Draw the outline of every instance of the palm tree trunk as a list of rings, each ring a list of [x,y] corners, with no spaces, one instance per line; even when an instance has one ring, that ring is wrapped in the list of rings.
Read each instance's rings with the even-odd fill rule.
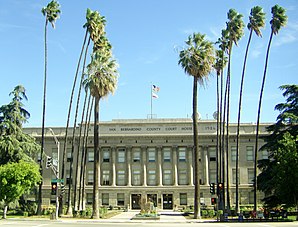
[[[70,168],[70,179],[72,179],[73,161],[73,157],[75,141],[76,126],[78,113],[80,100],[81,96],[81,91],[83,86],[84,72],[86,61],[88,51],[88,47],[90,43],[91,38],[89,38],[88,41],[88,43],[86,47],[83,65],[82,68],[83,68],[80,82],[78,94],[77,98],[76,107],[75,113],[73,130],[72,141],[71,157]],[[68,193],[68,206],[67,213],[68,215],[72,215],[71,195],[71,190],[72,182],[69,184]]]
[[[61,179],[64,179],[65,173],[65,168],[66,160],[67,154],[66,156],[67,149],[68,135],[68,131],[70,119],[70,117],[72,106],[73,98],[76,85],[77,78],[80,67],[81,59],[83,55],[87,38],[88,32],[87,28],[86,31],[82,47],[78,62],[76,72],[74,79],[70,100],[68,112],[66,127],[65,132],[64,145],[62,155],[62,162],[61,175]],[[63,196],[61,193],[60,200],[60,208],[59,212],[60,216],[62,214],[63,202]]]
[[[236,211],[238,215],[240,213],[239,204],[239,153],[240,135],[240,128],[241,114],[242,100],[243,88],[245,72],[247,59],[249,47],[251,42],[251,38],[252,36],[253,30],[251,29],[246,49],[244,61],[242,74],[241,81],[239,99],[238,112],[237,127],[236,146]]]
[[[229,127],[230,109],[230,92],[231,82],[230,84],[231,78],[231,59],[232,47],[232,43],[229,49],[228,66],[228,73],[227,77],[228,84],[227,89],[228,87],[227,94],[227,121],[226,126],[227,130],[226,135],[226,182],[227,200],[227,212],[230,213],[230,192],[229,183],[230,185],[229,176],[229,168],[230,170],[229,161],[229,154],[230,156],[229,147]]]
[[[264,72],[263,77],[260,94],[259,99],[258,112],[257,116],[256,135],[255,143],[254,162],[254,211],[258,210],[257,209],[257,165],[258,153],[257,155],[258,149],[258,145],[259,129],[261,110],[262,100],[266,77],[268,61],[269,59],[269,55],[271,43],[273,36],[273,32],[271,32],[271,33],[267,49],[265,64]]]
[[[44,45],[45,51],[44,74],[44,81],[43,98],[43,102],[42,121],[42,127],[41,144],[40,163],[40,173],[42,177],[43,171],[43,167],[42,165],[43,161],[44,143],[45,125],[45,121],[46,101],[46,94],[47,74],[47,27],[48,21],[46,16],[46,18],[44,32]],[[42,199],[42,187],[43,183],[42,180],[39,184],[38,203],[37,214],[40,215],[41,215],[42,209],[41,211]]]
[[[90,106],[91,96],[92,98],[91,93],[89,96],[86,114],[84,132],[83,144],[82,148],[81,163],[80,183],[80,187],[79,192],[80,190],[79,196],[79,200],[78,205],[80,206],[81,204],[81,209],[84,210],[84,204],[85,184],[85,175],[87,156],[87,151],[86,153],[87,148],[89,131],[90,123],[92,112],[93,102],[93,98]]]
[[[222,133],[223,127],[223,110],[222,112],[223,106],[223,89],[224,73],[223,65],[221,71],[220,91],[220,112],[219,116],[220,126],[219,124],[220,129],[220,133],[219,138],[220,136],[219,143],[219,150],[220,148],[219,155],[219,176],[220,182],[218,183],[223,183],[223,148],[222,141],[223,131]],[[222,195],[219,191],[217,191],[219,199],[219,210],[223,210],[224,208],[223,196]],[[222,61],[224,61],[224,51],[222,51]]]
[[[94,116],[94,173],[93,192],[93,211],[92,218],[95,219],[99,219],[99,172],[99,105],[100,99],[99,97],[95,97]]]
[[[84,119],[85,114],[86,110],[86,106],[88,94],[86,90],[85,95],[83,106],[81,120],[79,131],[78,144],[77,148],[76,165],[75,177],[74,188],[74,210],[77,211],[79,210],[78,202],[77,197],[77,189],[78,179],[79,173],[81,169],[80,170],[79,163],[80,153],[82,145],[81,139],[82,135],[82,131]],[[82,163],[82,160],[81,161]]]
[[[198,81],[197,77],[194,77],[193,90],[193,130],[194,150],[194,184],[195,188],[194,197],[194,219],[199,219],[201,218],[200,209],[200,180],[199,161],[199,157],[198,136],[198,122],[197,101],[197,87]]]

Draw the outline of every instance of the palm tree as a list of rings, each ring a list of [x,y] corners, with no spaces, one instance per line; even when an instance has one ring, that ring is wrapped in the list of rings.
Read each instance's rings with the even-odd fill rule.
[[[222,136],[221,132],[221,128],[222,122],[221,123],[222,102],[222,98],[223,74],[223,70],[226,65],[227,61],[227,58],[224,53],[222,46],[220,47],[221,49],[220,50],[216,50],[216,59],[215,63],[213,67],[215,69],[217,76],[217,117],[216,115],[217,121],[217,138],[216,142],[217,144],[217,148],[216,157],[217,155],[216,161],[217,159],[216,168],[216,175],[217,173],[216,181],[217,185],[221,180],[221,171],[222,155],[221,136]],[[222,203],[221,199],[222,199],[220,195],[219,196],[218,194],[219,198],[218,200],[220,205],[219,208],[222,209]]]
[[[223,111],[223,105],[224,97],[223,99],[223,94],[224,74],[223,76],[224,68],[227,63],[227,58],[225,54],[227,54],[228,44],[228,33],[226,29],[222,29],[221,36],[215,44],[219,44],[219,47],[221,51],[221,58],[224,64],[220,65],[222,66],[221,70],[220,91],[220,96],[219,111],[218,115],[220,124],[219,125],[219,170],[218,183],[224,183],[225,169],[224,147],[224,121],[225,111]],[[222,211],[225,206],[225,199],[224,201],[225,195],[224,191],[225,193],[224,187],[223,189],[220,193],[218,190],[218,197],[219,205],[218,209]],[[226,98],[226,93],[225,96]]]
[[[94,44],[94,51],[92,55],[91,63],[87,67],[87,77],[84,81],[85,87],[90,89],[90,94],[95,98],[94,113],[94,168],[93,197],[93,210],[92,219],[99,219],[99,184],[98,180],[100,171],[99,170],[99,106],[100,100],[116,90],[117,83],[118,77],[117,69],[117,65],[116,61],[112,59],[111,45],[108,41],[103,34]]]
[[[240,133],[240,124],[241,114],[242,100],[243,88],[245,72],[248,53],[250,45],[253,32],[255,32],[257,36],[261,36],[262,38],[262,34],[260,29],[264,27],[265,25],[265,14],[263,11],[262,7],[258,6],[254,6],[251,10],[249,18],[249,22],[247,26],[250,31],[244,59],[242,74],[241,81],[239,98],[238,113],[237,129],[236,144],[236,209],[237,213],[240,213],[239,206],[239,177],[238,179],[239,173],[239,153]]]
[[[46,97],[46,93],[47,73],[47,26],[49,21],[54,29],[56,20],[59,18],[61,12],[59,8],[60,8],[60,6],[58,2],[54,0],[52,0],[46,7],[42,8],[41,12],[45,17],[44,38],[45,57],[44,68],[44,83],[43,102],[42,123],[42,132],[41,145],[40,166],[41,176],[42,174],[42,156],[44,148],[44,139],[45,121],[45,117]],[[41,213],[42,195],[42,180],[40,184],[39,183],[38,206],[37,212],[40,216]]]
[[[226,144],[225,142],[226,150],[226,168],[227,173],[226,174],[227,178],[226,182],[227,194],[227,208],[229,212],[230,210],[230,203],[229,182],[229,128],[230,96],[230,92],[231,70],[231,57],[233,44],[238,45],[238,41],[240,40],[244,33],[243,31],[244,27],[244,23],[242,19],[243,15],[238,13],[235,9],[230,9],[227,15],[228,17],[227,27],[227,31],[229,36],[228,41],[228,69],[227,73],[226,90],[227,97],[226,104]]]
[[[184,69],[185,73],[194,78],[193,85],[193,129],[194,151],[194,182],[195,186],[194,199],[194,218],[196,219],[200,218],[200,181],[199,160],[198,127],[197,96],[197,86],[199,82],[203,86],[204,86],[215,60],[214,53],[214,49],[213,44],[209,41],[205,40],[205,35],[198,33],[194,33],[188,37],[188,39],[186,42],[187,48],[180,51],[178,64]]]
[[[265,63],[264,72],[262,82],[259,99],[257,118],[256,133],[255,149],[254,154],[254,209],[256,212],[257,208],[257,162],[258,154],[257,156],[258,148],[259,126],[260,117],[261,111],[262,100],[266,77],[267,68],[269,57],[270,48],[273,36],[278,34],[279,30],[287,24],[287,20],[286,11],[285,9],[278,5],[276,5],[271,8],[272,18],[270,22],[271,26],[271,32],[267,49]]]

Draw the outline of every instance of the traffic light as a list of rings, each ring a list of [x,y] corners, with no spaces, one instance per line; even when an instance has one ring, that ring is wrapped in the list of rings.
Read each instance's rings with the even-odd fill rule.
[[[51,185],[51,195],[56,195],[57,191],[57,182],[52,182]]]
[[[210,185],[210,192],[211,194],[215,194],[215,185],[216,184],[212,183]]]
[[[217,193],[220,194],[222,193],[224,188],[224,184],[222,183],[218,183],[217,189]]]
[[[52,161],[53,161],[52,157],[48,156],[47,155],[46,166],[47,169],[51,167],[52,165]]]
[[[216,205],[217,201],[217,198],[211,198],[211,203],[212,205]]]

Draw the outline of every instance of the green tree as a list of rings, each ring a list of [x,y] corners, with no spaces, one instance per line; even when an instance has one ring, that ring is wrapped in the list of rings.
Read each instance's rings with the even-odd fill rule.
[[[42,119],[42,132],[41,145],[40,166],[41,176],[42,174],[42,156],[44,148],[45,121],[46,109],[46,98],[47,78],[47,27],[48,23],[51,23],[52,27],[55,28],[55,23],[56,21],[59,17],[61,12],[59,8],[60,8],[60,6],[58,2],[54,0],[52,0],[47,6],[42,8],[41,12],[42,12],[43,16],[45,16],[44,37],[44,49],[45,53],[44,58],[44,77],[43,94],[43,98]],[[39,198],[37,213],[41,215],[42,194],[42,180],[39,186],[38,200]]]
[[[249,18],[249,22],[247,26],[250,32],[246,49],[243,66],[241,79],[240,86],[239,98],[238,111],[237,127],[236,146],[236,210],[238,214],[240,212],[239,207],[239,154],[240,132],[241,111],[242,105],[243,90],[245,73],[246,67],[247,58],[253,32],[258,36],[262,36],[261,30],[265,25],[265,14],[263,11],[262,7],[258,6],[254,6],[251,10]]]
[[[227,95],[225,100],[226,104],[226,144],[225,142],[226,150],[226,163],[227,173],[226,177],[227,177],[226,181],[227,195],[227,209],[230,210],[230,202],[229,181],[229,173],[228,175],[229,167],[229,126],[230,104],[230,95],[231,67],[231,60],[233,44],[238,45],[239,40],[241,39],[244,34],[244,23],[242,19],[243,15],[238,13],[235,9],[230,9],[227,15],[228,17],[227,27],[226,29],[228,33],[228,50],[227,48],[228,54],[228,67],[227,71],[226,92]]]
[[[19,199],[23,194],[27,193],[35,186],[41,181],[41,176],[39,171],[39,167],[36,163],[32,162],[27,162],[21,161],[18,163],[10,163],[0,166],[0,201],[4,201],[4,207],[3,218],[6,218],[7,211],[9,203],[13,202]]]
[[[258,162],[258,166],[261,170],[261,172],[258,176],[258,189],[265,193],[264,203],[270,207],[275,207],[283,204],[287,207],[296,207],[298,212],[298,191],[297,187],[298,181],[298,133],[298,85],[284,85],[279,88],[284,90],[283,96],[286,97],[286,102],[278,104],[274,108],[280,112],[277,118],[277,122],[271,126],[267,127],[267,131],[270,133],[269,136],[264,137],[265,143],[260,150],[268,151],[268,155],[269,159],[263,159]]]
[[[30,115],[28,111],[24,108],[24,104],[22,102],[23,99],[27,100],[26,92],[24,87],[18,84],[10,94],[12,96],[12,100],[9,104],[0,106],[0,165],[6,164],[10,162],[18,162],[21,160],[32,161],[38,150],[40,150],[40,146],[36,143],[34,138],[22,132],[22,125],[26,122]]]
[[[254,210],[258,209],[257,208],[257,171],[258,149],[258,145],[259,129],[261,110],[262,104],[262,100],[265,83],[269,56],[270,48],[273,37],[273,35],[277,35],[280,29],[285,26],[287,22],[286,10],[278,5],[276,5],[271,8],[272,18],[270,22],[271,26],[271,32],[267,49],[265,63],[264,72],[260,91],[258,108],[257,115],[256,136],[255,142],[254,163]]]
[[[100,171],[99,168],[100,168],[99,151],[99,108],[100,100],[105,97],[112,93],[116,90],[118,78],[118,74],[117,70],[118,66],[112,55],[112,47],[105,35],[104,28],[103,20],[100,20],[98,25],[94,27],[98,28],[98,30],[94,29],[90,35],[94,43],[93,52],[91,59],[91,63],[87,67],[87,76],[84,82],[85,87],[89,89],[92,96],[95,99],[94,104],[94,168],[93,197],[93,211],[92,218],[97,219],[99,218],[99,184],[98,180]]]
[[[200,218],[200,191],[199,154],[198,127],[198,112],[197,108],[198,98],[198,83],[204,86],[212,69],[215,60],[213,44],[205,39],[205,35],[199,33],[195,33],[190,35],[185,43],[186,43],[187,47],[180,51],[178,64],[184,69],[185,73],[194,78],[193,85],[193,128],[194,150],[194,183],[195,187],[194,198],[194,218],[196,219]]]

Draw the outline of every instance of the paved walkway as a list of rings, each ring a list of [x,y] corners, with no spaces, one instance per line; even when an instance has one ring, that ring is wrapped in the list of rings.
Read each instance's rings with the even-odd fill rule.
[[[123,212],[119,214],[108,219],[109,221],[114,222],[176,222],[174,223],[183,222],[187,222],[187,221],[184,216],[180,212],[166,211],[161,211],[159,212],[160,216],[160,220],[131,220],[135,215],[139,213],[139,211],[130,211],[126,212]]]

